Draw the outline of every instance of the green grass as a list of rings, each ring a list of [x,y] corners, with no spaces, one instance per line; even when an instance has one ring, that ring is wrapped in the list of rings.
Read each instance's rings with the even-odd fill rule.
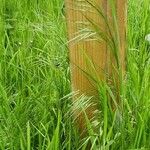
[[[86,149],[89,140],[92,144],[91,149],[106,150],[125,150],[129,149],[150,150],[150,110],[150,45],[145,41],[145,37],[150,31],[150,4],[149,0],[128,0],[128,7],[127,50],[127,68],[125,80],[121,80],[121,93],[120,91],[121,106],[117,106],[116,111],[112,111],[109,102],[110,96],[114,103],[116,100],[111,88],[104,82],[98,81],[97,88],[99,92],[99,98],[98,119],[95,120],[94,125],[98,127],[98,132],[93,131],[93,125],[85,113],[85,117],[88,131],[88,135],[81,141],[72,117],[71,105],[70,74],[68,52],[67,46],[66,21],[63,9],[63,0],[45,0],[41,1],[35,0],[6,0],[8,1],[0,0],[0,90],[0,149],[20,150],[46,150],[67,150]],[[86,97],[82,96],[80,105],[76,106],[75,110],[79,108],[84,112],[83,106],[89,105]],[[105,95],[109,94],[109,97]]]

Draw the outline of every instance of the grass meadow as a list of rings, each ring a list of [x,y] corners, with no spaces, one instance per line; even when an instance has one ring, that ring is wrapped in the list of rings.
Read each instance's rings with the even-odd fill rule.
[[[115,102],[115,97],[108,86],[104,84],[104,86],[98,85],[98,89],[102,106],[97,109],[101,116],[97,121],[99,129],[97,133],[92,129],[92,124],[85,114],[88,132],[87,136],[81,140],[73,119],[71,109],[72,105],[71,100],[72,93],[71,88],[69,60],[69,56],[66,22],[64,4],[64,0],[0,0],[0,150],[80,150],[78,149],[86,150],[89,142],[91,143],[91,150],[150,150],[150,40],[145,40],[146,35],[150,34],[150,0],[128,0],[127,38],[127,43],[126,76],[122,83],[122,89],[120,93],[122,107],[112,112],[108,104],[109,97],[105,96],[108,91],[111,97]],[[83,105],[86,97],[81,97]]]

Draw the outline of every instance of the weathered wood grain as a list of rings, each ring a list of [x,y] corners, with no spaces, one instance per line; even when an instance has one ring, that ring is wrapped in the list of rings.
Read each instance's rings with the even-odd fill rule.
[[[88,77],[87,77],[86,73],[90,75],[97,76],[99,79],[104,80],[107,78],[106,76],[107,72],[110,76],[113,74],[112,68],[117,65],[116,64],[114,57],[106,41],[102,40],[96,40],[99,38],[79,38],[83,29],[88,28],[90,24],[87,19],[92,20],[96,24],[98,24],[102,32],[109,36],[109,32],[106,23],[98,13],[95,8],[94,8],[85,0],[65,0],[66,13],[68,33],[69,45],[70,63],[71,67],[71,71],[72,91],[78,91],[79,95],[84,94],[88,96],[93,96],[93,101],[96,101],[97,97],[97,91],[94,82]],[[116,10],[119,35],[119,52],[122,69],[125,70],[125,47],[126,19],[126,0],[116,0]],[[107,0],[90,0],[90,2],[96,6],[100,7],[105,15],[109,23],[112,34],[115,34],[112,24],[113,24],[113,19],[110,6]],[[93,117],[93,113],[96,108],[96,106],[87,109],[87,113],[90,119]],[[84,118],[81,114],[78,121],[82,130],[84,127]],[[85,53],[88,57],[93,63],[96,69],[95,70],[90,66],[85,57]],[[76,101],[76,98],[72,99]]]

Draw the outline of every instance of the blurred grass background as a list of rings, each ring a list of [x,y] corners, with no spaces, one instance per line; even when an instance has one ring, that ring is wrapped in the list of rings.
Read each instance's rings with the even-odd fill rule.
[[[128,43],[127,50],[127,73],[123,95],[124,112],[122,116],[123,120],[121,127],[116,129],[113,125],[112,120],[116,120],[115,112],[111,119],[108,112],[108,129],[106,139],[98,134],[88,135],[83,141],[79,141],[79,135],[77,132],[69,113],[70,107],[70,75],[67,43],[66,22],[64,10],[64,1],[60,0],[26,0],[0,0],[0,149],[28,150],[32,149],[47,150],[72,150],[80,148],[86,149],[87,140],[91,140],[93,149],[112,149],[116,150],[137,149],[150,149],[150,132],[149,128],[150,115],[149,111],[150,103],[150,46],[145,40],[145,36],[150,33],[150,4],[149,0],[128,0],[128,18],[127,39]],[[100,134],[103,129],[103,120],[100,129]]]

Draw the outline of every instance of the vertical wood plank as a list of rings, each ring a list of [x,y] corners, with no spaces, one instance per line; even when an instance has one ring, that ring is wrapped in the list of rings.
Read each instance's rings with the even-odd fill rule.
[[[73,42],[69,42],[70,63],[71,67],[71,72],[72,90],[75,91],[79,91],[79,95],[84,94],[88,96],[94,96],[93,100],[96,100],[97,94],[98,94],[95,87],[93,85],[89,79],[82,70],[86,72],[91,73],[91,71],[88,65],[86,64],[85,57],[82,52],[85,51],[87,56],[93,61],[97,69],[97,73],[100,79],[104,79],[105,75],[104,71],[107,70],[111,77],[112,69],[112,67],[115,63],[112,53],[108,50],[108,46],[105,41],[89,40],[83,39],[79,41],[77,40],[71,40],[80,35],[79,31],[83,28],[83,24],[87,24],[88,26],[88,22],[85,16],[92,18],[95,23],[99,24],[100,28],[107,34],[108,34],[108,30],[106,25],[103,20],[93,7],[86,2],[86,0],[65,0],[66,12],[68,32],[68,39]],[[125,42],[126,18],[125,14],[126,14],[125,8],[126,2],[126,0],[115,0],[116,4],[116,10],[118,21],[119,32],[120,38],[120,50],[119,48],[121,59],[121,63],[123,67],[123,71],[125,68],[124,60],[125,58]],[[92,2],[97,5],[102,7],[104,11],[105,15],[106,14],[110,24],[112,23],[112,18],[110,5],[108,5],[108,0],[90,0],[90,2]],[[84,120],[82,116],[80,116],[78,121],[81,126],[81,130],[84,128],[83,121]],[[95,108],[90,108],[90,110],[87,110],[90,119],[93,115],[92,111],[93,112]],[[113,31],[113,28],[110,29]],[[108,62],[110,63],[108,66]]]
[[[107,60],[109,65],[108,66],[108,73],[110,77],[109,78],[109,84],[113,84],[114,87],[115,85],[114,92],[115,97],[116,95],[116,100],[117,100],[119,104],[120,98],[120,82],[123,82],[121,81],[120,80],[120,76],[123,77],[125,72],[125,58],[126,40],[126,14],[127,14],[126,10],[127,0],[115,0],[114,3],[114,7],[111,3],[111,0],[108,0],[107,3],[107,15],[108,21],[110,25],[111,32],[113,36],[114,41],[117,41],[118,45],[117,48],[118,52],[118,56],[120,65],[120,71],[122,72],[118,72],[116,71],[117,65],[116,60],[115,60],[113,52],[108,48],[107,47],[108,54],[108,58]],[[113,8],[112,7],[115,9],[116,18],[115,18],[117,22],[117,27],[116,29],[115,24],[112,11]],[[116,32],[118,32],[118,36],[117,34]],[[109,35],[108,31],[107,32]]]
[[[117,8],[116,6],[117,10],[118,26],[119,27],[120,43],[120,55],[121,59],[119,60],[121,60],[121,64],[123,73],[125,72],[125,65],[126,67],[125,62],[125,57],[126,41],[126,27],[127,21],[126,23],[127,13],[127,0],[118,0],[117,3]]]
[[[98,66],[99,70],[102,70],[99,68],[103,68],[105,67],[106,57],[106,45],[105,41],[99,42],[96,40],[87,40],[83,39],[83,40],[77,42],[77,41],[70,42],[69,45],[70,55],[71,69],[72,83],[72,87],[74,91],[81,91],[81,93],[86,93],[90,95],[92,94],[90,93],[95,93],[95,89],[93,87],[90,82],[82,71],[81,69],[88,72],[88,70],[87,66],[85,62],[85,59],[83,55],[82,50],[85,50],[89,58]],[[67,21],[68,27],[68,35],[70,40],[74,38],[79,35],[80,28],[78,27],[82,26],[82,23],[89,24],[84,16],[85,15],[92,19],[102,26],[102,28],[105,28],[104,24],[101,20],[99,16],[94,9],[93,7],[87,4],[86,0],[66,0]],[[93,2],[98,4],[101,5],[105,5],[105,4],[104,0],[93,0]],[[97,71],[101,74],[102,71]]]

